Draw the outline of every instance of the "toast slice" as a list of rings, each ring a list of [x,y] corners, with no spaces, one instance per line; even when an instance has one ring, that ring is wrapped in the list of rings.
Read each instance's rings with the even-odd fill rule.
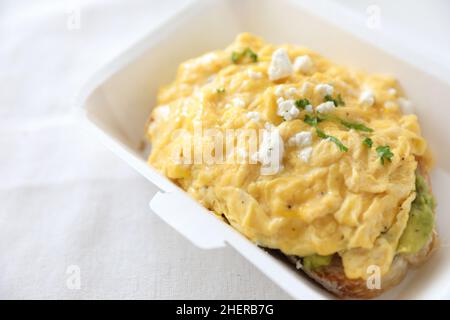
[[[308,270],[305,268],[301,268],[301,258],[289,255],[288,259],[299,267],[310,277],[321,285],[326,289],[341,298],[350,298],[367,299],[376,297],[389,289],[397,285],[402,281],[410,267],[414,267],[419,265],[426,261],[439,246],[439,242],[436,230],[433,230],[432,235],[426,245],[419,251],[413,254],[398,254],[395,258],[388,273],[381,278],[381,289],[369,289],[364,279],[348,279],[345,275],[341,259],[338,255],[334,255],[330,264],[313,270]],[[419,159],[418,171],[424,178],[431,191],[431,184],[429,176],[424,166]]]

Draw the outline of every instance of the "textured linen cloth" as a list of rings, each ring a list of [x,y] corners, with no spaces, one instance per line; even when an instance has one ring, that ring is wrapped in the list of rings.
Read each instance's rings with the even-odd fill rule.
[[[0,293],[1,299],[18,298],[78,299],[141,298],[278,299],[289,298],[286,294],[232,249],[204,251],[193,246],[151,212],[147,204],[157,189],[104,147],[74,115],[73,99],[90,75],[132,43],[170,16],[174,9],[189,2],[180,0],[122,1],[115,0],[71,1],[4,1],[0,2]],[[448,17],[443,16],[442,10],[434,10],[436,20],[428,13],[426,21],[420,18],[422,28],[427,22],[431,31],[447,27],[447,35],[434,34],[434,40],[441,36],[440,46],[434,52],[436,58],[443,57],[450,59],[448,44]],[[339,1],[364,15],[368,1]],[[385,2],[387,19],[402,11]],[[410,9],[407,14],[414,17],[402,24],[415,23],[414,10]],[[443,6],[446,1],[436,1]]]

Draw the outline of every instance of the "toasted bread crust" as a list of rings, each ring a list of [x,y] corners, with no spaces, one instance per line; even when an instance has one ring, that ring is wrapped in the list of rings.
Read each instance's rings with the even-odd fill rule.
[[[336,255],[333,259],[331,264],[325,267],[320,268],[316,270],[310,270],[302,269],[306,274],[321,285],[326,289],[341,298],[346,298],[369,299],[378,296],[389,289],[399,284],[403,279],[411,266],[417,266],[426,261],[438,246],[438,240],[436,232],[433,232],[433,235],[428,243],[422,250],[415,254],[401,255],[396,256],[388,273],[381,278],[381,289],[369,289],[365,280],[361,279],[348,279],[345,275],[341,259]]]
[[[404,278],[409,268],[418,266],[425,262],[438,247],[439,241],[436,231],[434,230],[432,236],[426,245],[418,252],[414,254],[402,254],[395,257],[390,269],[388,273],[381,278],[381,289],[369,289],[365,280],[361,279],[348,279],[345,275],[341,259],[338,255],[335,255],[330,265],[314,270],[310,270],[302,269],[306,274],[321,285],[326,289],[341,298],[346,298],[369,299],[378,296],[389,289],[399,284]],[[418,162],[418,170],[425,179],[431,191],[431,184],[429,176],[420,160]],[[292,256],[288,258],[293,262],[297,263],[300,258]]]

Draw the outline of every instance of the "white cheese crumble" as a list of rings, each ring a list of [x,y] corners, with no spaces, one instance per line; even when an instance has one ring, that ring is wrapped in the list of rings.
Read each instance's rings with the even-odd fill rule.
[[[298,155],[301,160],[306,163],[308,163],[312,153],[313,149],[312,147],[307,147],[299,151]]]
[[[284,89],[282,85],[278,85],[277,87],[276,85],[274,92],[275,96],[280,97],[284,95]]]
[[[307,94],[309,90],[312,86],[313,85],[309,82],[305,82],[302,86],[302,89],[301,87],[300,91],[303,96]]]
[[[311,132],[306,131],[302,131],[289,138],[288,143],[289,145],[294,146],[307,146],[311,145],[312,141],[312,136]]]
[[[255,160],[261,163],[262,165],[260,172],[263,175],[277,174],[282,168],[282,161],[284,153],[284,144],[278,129],[272,127],[266,126],[266,128],[263,132],[262,140],[259,148],[257,152],[254,156]]]
[[[397,94],[397,90],[394,88],[389,88],[387,91],[387,93],[391,96],[395,96]]]
[[[305,111],[309,113],[312,113],[313,111],[313,106],[311,104],[307,104],[309,105],[305,106]]]
[[[302,56],[298,56],[295,60],[293,66],[294,70],[297,72],[307,73],[311,71],[314,65],[312,60],[308,55],[304,55]]]
[[[294,119],[298,117],[300,112],[296,106],[295,104],[295,100],[289,99],[290,100],[285,100],[278,103],[277,115],[278,115],[284,118],[284,120],[289,121]]]
[[[239,98],[233,98],[232,100],[232,104],[236,107],[244,108],[246,106],[246,102],[243,99]]]
[[[284,98],[282,97],[280,97],[276,100],[277,104],[279,104],[284,101]]]
[[[251,70],[253,69],[248,69],[248,72],[247,73],[249,78],[255,80],[261,79],[262,77],[262,73],[257,71]]]
[[[298,93],[296,88],[295,87],[291,87],[286,90],[286,95],[289,97],[295,97]]]
[[[413,106],[412,102],[405,98],[402,97],[397,99],[398,103],[403,113],[408,115],[409,114],[414,114],[415,112],[414,106]]]
[[[335,108],[334,102],[330,101],[328,101],[321,104],[316,107],[316,111],[320,113],[328,113],[334,110]]]
[[[286,48],[278,48],[272,55],[272,59],[270,65],[268,69],[269,79],[273,81],[288,77],[292,74],[293,70],[292,64],[290,60]]]
[[[375,98],[373,94],[370,90],[366,90],[362,91],[359,97],[359,103],[362,105],[369,106],[369,107],[374,105],[375,102]]]
[[[260,120],[260,116],[259,112],[251,111],[252,112],[248,112],[246,116],[250,119],[256,122]]]
[[[321,96],[322,98],[326,96],[326,95],[330,95],[331,96],[333,94],[334,90],[333,86],[332,86],[328,84],[319,84],[315,86],[315,92]]]

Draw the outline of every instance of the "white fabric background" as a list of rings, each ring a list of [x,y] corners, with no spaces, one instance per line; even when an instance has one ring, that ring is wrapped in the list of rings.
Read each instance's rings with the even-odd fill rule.
[[[231,249],[204,251],[197,249],[149,211],[148,203],[156,189],[94,139],[82,124],[73,117],[72,100],[89,76],[118,53],[169,16],[174,8],[187,2],[179,0],[123,1],[116,0],[70,1],[26,1],[0,0],[0,298],[84,298],[190,298],[281,299],[289,297],[246,261]],[[383,25],[398,26],[395,36],[450,67],[450,23],[448,2],[436,0],[433,5],[429,0],[414,5],[411,1],[399,1],[394,5],[387,1],[375,1],[382,9]],[[66,272],[70,264],[79,266],[81,273],[81,289],[70,290],[66,284],[69,276]],[[69,14],[74,7],[81,10],[81,30],[69,30],[66,25]],[[369,1],[339,1],[364,15]],[[426,20],[421,16],[427,11]]]

